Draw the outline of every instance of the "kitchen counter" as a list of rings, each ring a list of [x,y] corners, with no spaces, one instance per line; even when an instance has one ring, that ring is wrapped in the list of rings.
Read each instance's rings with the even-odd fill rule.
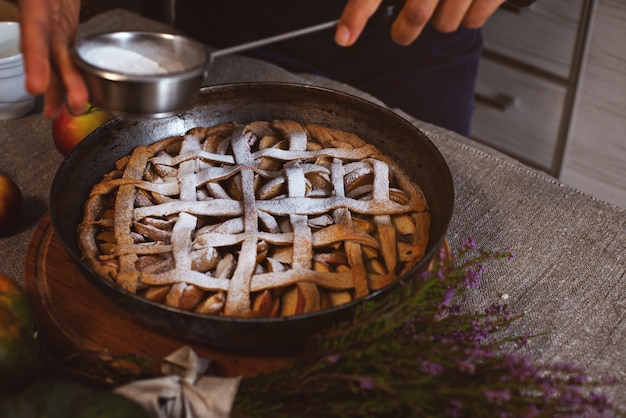
[[[493,303],[506,300],[512,311],[526,314],[509,332],[516,334],[546,333],[533,339],[524,350],[538,360],[571,362],[585,368],[592,376],[626,377],[626,211],[580,192],[539,171],[521,164],[490,148],[446,130],[413,119],[399,110],[395,110],[426,133],[441,152],[449,165],[455,185],[455,212],[449,229],[448,240],[453,249],[469,237],[473,237],[479,246],[494,249],[510,248],[516,256],[511,260],[495,262],[489,265],[478,288],[470,293],[465,308],[480,311]],[[62,157],[54,147],[50,130],[50,122],[42,116],[40,103],[33,113],[20,119],[0,122],[0,172],[9,176],[18,184],[24,196],[24,210],[18,227],[8,235],[0,237],[0,271],[24,282],[24,258],[34,230],[49,208],[49,190]],[[283,81],[314,84],[348,92],[371,100],[375,99],[350,87],[321,78],[289,73],[270,64],[233,55],[215,60],[213,71],[214,84],[243,81]],[[170,30],[167,26],[121,9],[104,13],[80,25],[80,36],[107,30],[135,29]],[[609,388],[607,392],[618,404],[626,404],[626,385]]]

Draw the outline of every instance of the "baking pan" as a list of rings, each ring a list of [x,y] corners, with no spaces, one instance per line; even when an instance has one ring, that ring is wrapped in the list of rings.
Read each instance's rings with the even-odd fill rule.
[[[112,170],[118,159],[131,153],[135,147],[183,133],[196,126],[207,126],[232,121],[243,124],[259,120],[289,119],[304,123],[315,123],[354,133],[392,158],[425,193],[431,216],[429,241],[424,259],[410,272],[409,277],[425,269],[444,241],[453,212],[454,187],[448,166],[437,148],[425,134],[410,122],[388,109],[358,97],[326,88],[301,84],[260,82],[219,85],[201,89],[196,105],[188,112],[161,119],[137,119],[115,118],[106,123],[78,144],[61,164],[54,178],[50,194],[51,220],[56,234],[72,260],[82,268],[86,278],[98,287],[102,293],[132,313],[139,321],[168,335],[209,346],[241,351],[280,351],[300,348],[312,334],[337,322],[350,319],[357,304],[383,296],[398,283],[393,283],[358,300],[338,307],[291,317],[269,318],[240,318],[204,315],[167,306],[124,291],[116,285],[100,277],[82,260],[77,241],[77,228],[83,217],[83,206],[93,185],[99,182],[104,174]]]

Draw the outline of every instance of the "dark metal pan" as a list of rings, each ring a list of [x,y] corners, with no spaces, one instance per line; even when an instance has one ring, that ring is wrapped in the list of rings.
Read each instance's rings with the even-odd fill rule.
[[[82,261],[77,242],[77,227],[83,217],[83,206],[93,185],[100,181],[103,175],[113,169],[115,161],[131,152],[136,146],[148,144],[167,137],[181,134],[193,127],[234,121],[242,124],[257,120],[291,119],[303,123],[316,123],[354,133],[392,158],[423,189],[429,204],[431,215],[430,237],[425,257],[410,274],[424,270],[443,242],[453,213],[454,193],[450,171],[443,157],[426,135],[405,119],[385,108],[360,98],[333,90],[307,85],[284,83],[241,83],[202,88],[196,106],[186,113],[162,119],[141,120],[117,118],[106,123],[77,145],[62,163],[53,181],[50,198],[52,223],[56,234],[72,260],[83,269],[85,276],[105,294],[129,311],[143,323],[169,335],[209,346],[248,351],[263,351],[296,348],[302,345],[311,334],[341,320],[350,319],[356,305],[371,298],[382,297],[395,285],[390,285],[359,300],[336,308],[285,318],[248,319],[202,315],[166,306],[129,293],[101,278]]]

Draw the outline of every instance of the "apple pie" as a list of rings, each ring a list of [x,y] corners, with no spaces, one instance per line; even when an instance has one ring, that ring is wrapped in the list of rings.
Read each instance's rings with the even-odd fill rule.
[[[428,205],[422,190],[389,158],[354,134],[316,124],[302,124],[287,120],[253,122],[248,124],[224,123],[209,127],[196,127],[181,135],[161,140],[149,146],[139,146],[116,163],[116,167],[94,186],[86,203],[84,218],[78,229],[79,243],[84,258],[97,273],[128,291],[170,306],[206,314],[242,317],[269,317],[294,315],[324,309],[353,301],[387,285],[410,271],[424,257],[430,222]]]

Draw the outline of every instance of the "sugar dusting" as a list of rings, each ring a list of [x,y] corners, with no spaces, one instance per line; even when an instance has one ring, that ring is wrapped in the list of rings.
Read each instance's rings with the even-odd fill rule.
[[[141,54],[121,48],[113,46],[98,46],[89,48],[84,50],[81,55],[84,60],[93,65],[107,70],[136,75],[155,75],[167,73],[167,70],[162,67],[159,63]]]

